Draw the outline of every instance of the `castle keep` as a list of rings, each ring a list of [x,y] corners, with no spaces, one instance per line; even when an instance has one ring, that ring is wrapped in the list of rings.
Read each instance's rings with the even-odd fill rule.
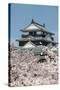
[[[55,34],[51,32],[48,31],[44,23],[43,25],[42,25],[36,22],[32,19],[32,20],[29,25],[28,25],[23,29],[19,31],[22,31],[24,33],[21,35],[21,39],[15,40],[19,42],[19,46],[25,46],[29,47],[29,46],[33,47],[42,45],[45,46],[49,46],[50,45],[55,46],[57,44],[54,40],[54,36]]]

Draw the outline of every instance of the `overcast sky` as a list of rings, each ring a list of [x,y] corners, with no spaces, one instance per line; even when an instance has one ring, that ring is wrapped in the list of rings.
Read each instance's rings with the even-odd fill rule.
[[[16,41],[15,40],[20,38],[22,33],[21,33],[20,29],[22,29],[31,23],[32,18],[37,22],[41,24],[45,23],[47,28],[48,28],[48,31],[55,33],[55,41],[57,41],[58,35],[58,7],[56,6],[48,6],[38,5],[34,5],[20,4],[11,4],[11,41],[15,43],[16,45]]]

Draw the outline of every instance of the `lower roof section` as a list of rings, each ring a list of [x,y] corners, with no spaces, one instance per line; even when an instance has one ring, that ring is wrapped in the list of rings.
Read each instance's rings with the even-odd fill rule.
[[[23,47],[24,48],[34,48],[35,46],[35,44],[30,41],[26,43]]]
[[[30,41],[34,41],[38,42],[39,41],[46,42],[50,42],[56,44],[57,44],[59,43],[51,40],[46,40],[45,38],[43,39],[19,39],[21,40],[17,39],[16,41],[21,42]]]

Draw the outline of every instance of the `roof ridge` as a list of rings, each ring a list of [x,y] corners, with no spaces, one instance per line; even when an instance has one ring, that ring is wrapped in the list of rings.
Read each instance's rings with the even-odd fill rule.
[[[34,21],[34,19],[32,19],[31,24],[37,24],[43,27],[45,27],[43,25],[39,24],[39,23]]]

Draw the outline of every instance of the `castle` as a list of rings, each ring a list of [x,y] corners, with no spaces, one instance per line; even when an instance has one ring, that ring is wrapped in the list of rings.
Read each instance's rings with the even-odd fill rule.
[[[33,47],[42,45],[45,46],[49,46],[50,45],[54,46],[58,43],[54,41],[54,36],[55,34],[51,32],[48,31],[44,23],[43,25],[42,25],[36,22],[32,19],[32,20],[29,25],[28,25],[23,29],[19,31],[22,31],[24,34],[21,35],[21,39],[19,39],[15,40],[19,42],[19,46],[26,47],[30,47],[28,46]]]

